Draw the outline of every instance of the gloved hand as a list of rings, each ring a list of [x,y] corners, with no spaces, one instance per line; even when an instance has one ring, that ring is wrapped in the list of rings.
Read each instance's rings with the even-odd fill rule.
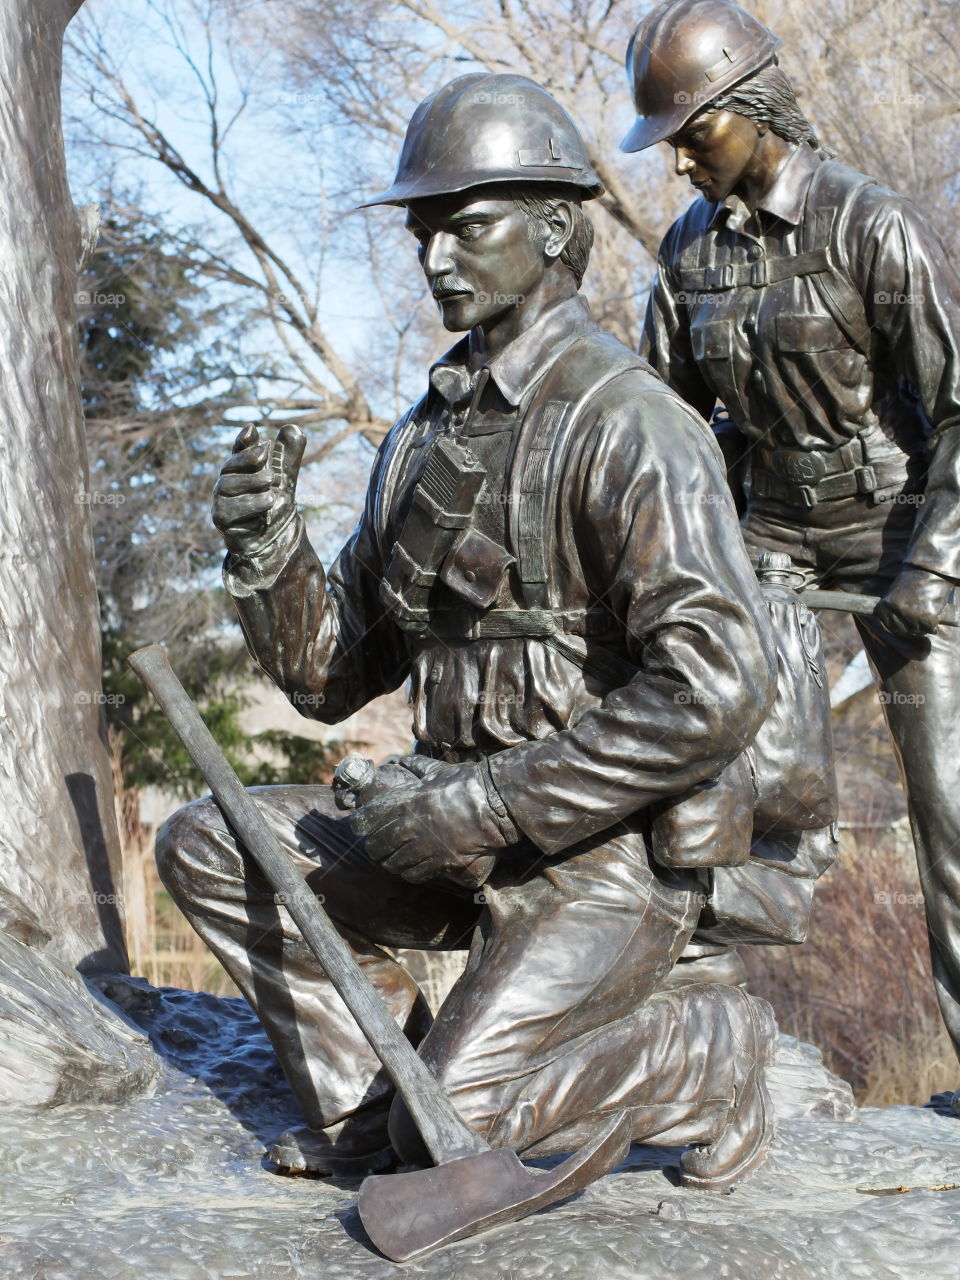
[[[934,633],[938,630],[940,614],[948,599],[954,585],[951,581],[929,571],[907,565],[900,572],[890,588],[875,610],[875,615],[885,628],[893,634],[905,638],[915,638]]]
[[[476,888],[485,882],[495,864],[495,853],[521,838],[493,787],[484,763],[449,764],[416,757],[405,757],[404,768],[412,760],[427,773],[412,785],[401,785],[362,804],[349,821],[354,832],[365,839],[365,847],[371,858],[389,871],[414,884],[441,877],[466,888]]]
[[[298,475],[307,439],[300,428],[291,424],[281,426],[276,441],[260,441],[257,427],[249,423],[237,436],[231,455],[222,468],[215,488],[212,512],[213,522],[220,531],[227,549],[234,555],[250,558],[264,555],[285,538],[292,541],[298,519],[295,493]]]

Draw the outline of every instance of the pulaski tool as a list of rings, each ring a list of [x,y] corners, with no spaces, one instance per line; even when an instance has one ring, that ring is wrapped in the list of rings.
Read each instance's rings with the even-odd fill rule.
[[[466,1125],[368,981],[306,881],[279,846],[253,797],[245,790],[170,665],[165,649],[150,645],[131,654],[129,664],[157,700],[238,837],[276,891],[382,1063],[413,1118],[436,1167],[386,1175],[368,1176],[361,1185],[358,1204],[360,1218],[373,1244],[390,1259],[402,1262],[487,1228],[522,1218],[577,1192],[615,1166],[624,1157],[630,1142],[630,1119],[624,1111],[617,1112],[590,1143],[552,1170],[544,1172],[525,1167],[512,1149],[493,1149]]]

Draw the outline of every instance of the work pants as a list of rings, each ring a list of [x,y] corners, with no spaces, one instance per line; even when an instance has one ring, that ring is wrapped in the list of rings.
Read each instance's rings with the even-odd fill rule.
[[[375,865],[332,804],[329,788],[291,786],[259,789],[255,795],[275,835],[317,894],[372,984],[445,1088],[463,1119],[492,1144],[535,1156],[574,1150],[621,1107],[631,1113],[634,1141],[710,1143],[722,1132],[737,1093],[757,1062],[757,1044],[769,1045],[774,1033],[769,1005],[737,989],[711,984],[659,989],[696,926],[701,900],[695,877],[653,872],[639,835],[594,843],[549,862],[531,846],[501,858],[489,885],[476,895],[434,883],[411,885]],[[160,874],[179,906],[257,1010],[309,1125],[337,1136],[387,1136],[387,1113],[393,1086],[268,883],[234,837],[213,800],[205,799],[176,813],[158,835]],[[413,977],[382,948],[469,949],[468,964],[433,1022]],[[400,1102],[394,1104],[388,1137],[404,1160],[423,1158],[416,1135]]]

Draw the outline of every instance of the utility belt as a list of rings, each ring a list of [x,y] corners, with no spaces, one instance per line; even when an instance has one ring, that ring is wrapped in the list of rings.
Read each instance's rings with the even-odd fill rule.
[[[546,638],[563,635],[591,638],[611,635],[611,615],[606,609],[583,609],[561,610],[530,608],[491,608],[482,613],[467,609],[432,608],[406,611],[405,620],[418,624],[407,628],[424,635],[427,640],[469,641],[487,638]]]
[[[774,449],[758,445],[752,456],[750,485],[752,497],[760,499],[771,498],[785,504],[809,509],[823,502],[858,495],[875,498],[889,496],[904,489],[908,480],[907,457],[902,455],[871,461],[864,440],[859,436],[830,451]]]

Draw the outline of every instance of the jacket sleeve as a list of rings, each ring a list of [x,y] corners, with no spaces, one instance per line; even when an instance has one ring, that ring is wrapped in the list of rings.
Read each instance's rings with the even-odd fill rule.
[[[227,555],[223,582],[234,600],[250,654],[304,716],[331,723],[344,719],[373,698],[398,687],[409,672],[409,663],[402,633],[390,620],[379,601],[379,585],[383,570],[381,546],[376,525],[376,494],[391,439],[388,435],[374,463],[365,508],[357,527],[326,576],[299,517],[287,542],[256,562]]]
[[[648,381],[602,419],[578,462],[569,498],[577,557],[590,568],[591,594],[608,604],[623,629],[625,649],[637,673],[571,726],[545,738],[511,747],[489,759],[491,776],[516,825],[545,853],[556,853],[588,837],[616,826],[655,800],[678,794],[719,772],[751,742],[773,698],[776,675],[774,648],[764,605],[743,544],[719,453],[707,426],[665,389],[651,392]]]
[[[912,541],[905,561],[960,582],[960,281],[938,236],[913,202],[874,185],[862,191],[848,221],[846,252],[864,302],[868,322],[881,341],[881,358],[890,360],[899,376],[902,393],[916,398],[928,423],[928,477],[922,504],[918,506]]]
[[[666,234],[658,255],[658,266],[649,297],[639,352],[675,391],[702,416],[709,419],[716,402],[716,396],[705,383],[694,358],[691,343],[688,308],[681,289],[676,265],[683,219]]]

